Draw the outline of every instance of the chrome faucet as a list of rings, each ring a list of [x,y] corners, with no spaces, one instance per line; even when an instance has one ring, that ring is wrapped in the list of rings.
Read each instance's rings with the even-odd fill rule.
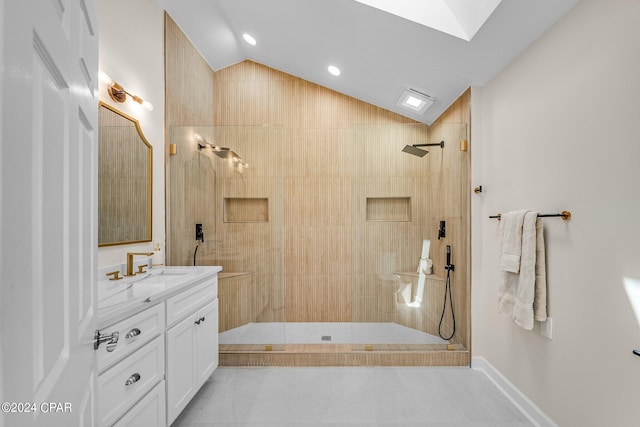
[[[126,272],[125,276],[129,276],[127,277],[133,276],[136,274],[133,270],[133,260],[134,256],[152,256],[154,252],[149,252],[151,253],[127,253],[127,265]]]

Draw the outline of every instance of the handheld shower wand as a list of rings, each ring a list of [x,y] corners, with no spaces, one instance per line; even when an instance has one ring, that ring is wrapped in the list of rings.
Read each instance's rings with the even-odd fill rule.
[[[445,285],[445,290],[443,307],[438,329],[439,336],[443,339],[447,341],[453,338],[456,329],[455,320],[452,297],[451,292],[450,273],[455,270],[454,266],[451,262],[451,246],[447,244],[446,249],[446,260],[445,269],[447,273]],[[452,321],[453,325],[453,329],[450,336],[444,337],[441,330],[447,304],[447,295],[449,299]]]

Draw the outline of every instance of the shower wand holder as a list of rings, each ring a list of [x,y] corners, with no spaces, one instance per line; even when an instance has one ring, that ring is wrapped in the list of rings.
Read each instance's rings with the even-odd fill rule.
[[[448,271],[455,271],[455,267],[452,263],[451,265],[451,247],[452,246],[448,245],[446,247],[446,259],[445,270]]]

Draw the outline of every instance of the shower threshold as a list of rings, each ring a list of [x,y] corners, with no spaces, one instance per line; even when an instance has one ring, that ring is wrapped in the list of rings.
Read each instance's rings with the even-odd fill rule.
[[[220,366],[420,366],[470,366],[470,352],[460,344],[452,344],[436,336],[390,322],[385,323],[311,322],[261,322],[248,324],[220,333],[219,360]]]

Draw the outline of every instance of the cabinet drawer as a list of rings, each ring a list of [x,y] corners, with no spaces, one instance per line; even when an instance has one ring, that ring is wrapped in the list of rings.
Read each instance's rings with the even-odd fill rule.
[[[98,371],[101,372],[117,361],[134,351],[164,332],[165,326],[165,319],[164,302],[149,308],[142,312],[121,321],[111,326],[102,329],[101,332],[110,334],[117,331],[119,334],[118,342],[113,351],[109,352],[106,344],[101,344],[97,352],[97,357]]]
[[[217,277],[216,277],[181,293],[171,298],[166,301],[166,312],[167,326],[171,325],[196,311],[201,306],[215,298],[217,294]]]
[[[161,335],[98,376],[99,420],[99,426],[109,426],[122,415],[158,383],[164,379],[165,364],[164,349],[164,336]]]
[[[165,382],[163,381],[158,384],[119,420],[113,427],[157,427],[166,426],[165,407]]]

